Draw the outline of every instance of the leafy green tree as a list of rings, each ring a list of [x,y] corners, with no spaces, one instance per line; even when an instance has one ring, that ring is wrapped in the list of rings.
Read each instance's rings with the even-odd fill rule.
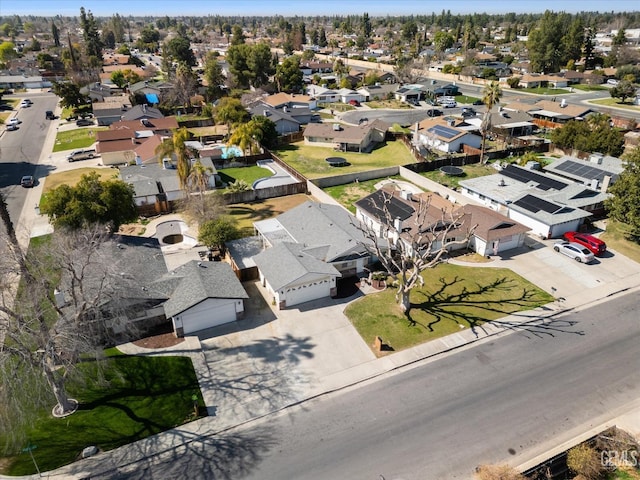
[[[634,98],[636,94],[636,86],[629,81],[623,80],[609,90],[609,92],[612,98],[620,98],[621,102],[625,103],[626,98]]]
[[[222,97],[223,93],[223,86],[225,83],[226,78],[223,73],[222,67],[218,59],[218,55],[214,52],[209,52],[206,57],[204,68],[204,76],[207,86],[207,99],[211,101]]]
[[[220,101],[215,111],[216,122],[226,124],[230,131],[232,126],[244,122],[249,118],[249,114],[238,99],[230,97],[223,97]]]
[[[160,32],[151,25],[146,25],[141,31],[138,39],[136,42],[136,47],[142,51],[153,52],[157,51],[159,44],[160,36]]]
[[[250,85],[257,88],[267,84],[269,80],[269,77],[275,73],[275,69],[272,62],[271,48],[265,43],[259,43],[250,47],[247,62],[250,73]]]
[[[276,67],[275,80],[278,90],[282,92],[295,93],[302,91],[303,85],[303,74],[300,68],[300,57],[296,56],[291,56],[284,59],[283,62]]]
[[[453,37],[450,33],[443,31],[437,31],[434,37],[433,43],[437,51],[442,52],[453,45],[454,41]]]
[[[102,52],[103,44],[100,38],[98,26],[96,21],[90,10],[87,14],[83,6],[80,9],[80,24],[83,32],[83,36],[86,54],[88,58],[94,57],[102,61]]]
[[[236,24],[232,27],[231,40],[231,45],[238,45],[245,44],[245,40],[246,40],[245,36],[243,32],[242,26]]]
[[[232,240],[239,238],[240,233],[235,221],[231,218],[226,216],[222,216],[214,220],[203,223],[200,227],[198,236],[198,240],[205,245],[211,250],[218,249],[223,253],[225,250],[225,243]]]
[[[538,72],[553,72],[558,71],[561,65],[566,65],[567,61],[565,50],[567,46],[563,44],[564,34],[570,30],[571,15],[564,13],[551,12],[548,9],[538,21],[534,29],[529,32],[527,47],[533,71]],[[573,45],[573,40],[566,43]]]
[[[188,179],[191,172],[191,153],[189,148],[186,144],[190,137],[188,130],[185,128],[180,128],[175,131],[171,137],[165,139],[161,144],[157,146],[155,152],[158,155],[160,163],[166,157],[176,159],[178,176],[181,188],[188,191]]]
[[[176,36],[164,44],[163,49],[163,61],[166,65],[168,71],[169,70],[172,62],[183,63],[191,67],[196,65],[197,61],[193,52],[189,38],[182,36]]]
[[[622,153],[624,144],[624,138],[621,132],[617,129],[610,126],[610,117],[602,114],[593,114],[588,116],[587,121],[581,121],[573,120],[568,122],[560,128],[554,129],[551,133],[551,141],[560,147],[565,148],[572,148],[586,152],[600,152],[608,155],[617,156]]]
[[[328,42],[326,37],[326,33],[324,28],[321,28],[319,32],[318,45],[319,47],[324,48],[328,46]]]
[[[119,87],[124,88],[128,84],[133,84],[141,81],[142,77],[135,72],[128,68],[127,69],[119,70],[112,72],[111,77],[111,81]]]
[[[601,458],[597,451],[592,447],[582,443],[571,449],[567,452],[567,466],[574,472],[586,480],[595,480],[600,479],[604,468],[602,464]]]
[[[82,175],[81,179],[74,187],[64,184],[51,190],[46,196],[46,200],[41,206],[41,211],[49,216],[52,223],[56,228],[61,227],[76,230],[95,224],[109,225],[112,231],[117,231],[122,224],[128,223],[137,219],[137,212],[134,200],[134,191],[132,186],[122,181],[115,179],[101,180],[96,171],[89,174]]]
[[[252,123],[259,131],[256,136],[261,144],[268,148],[273,148],[277,146],[278,142],[278,135],[275,123],[267,117],[263,116],[256,116],[251,119],[250,123]]]
[[[228,141],[229,145],[237,145],[244,153],[255,154],[259,152],[262,131],[259,125],[252,121],[238,125],[234,130]]]
[[[251,77],[251,71],[249,66],[250,46],[246,44],[241,44],[237,45],[231,45],[227,51],[226,60],[229,66],[229,72],[233,75],[238,86],[242,88],[246,88],[250,85]]]
[[[612,44],[615,46],[621,46],[625,44],[626,42],[626,32],[624,28],[620,28],[612,40]]]
[[[616,181],[607,191],[612,195],[605,201],[605,205],[611,218],[625,225],[626,229],[625,233],[627,237],[640,244],[640,149],[636,148],[632,153],[625,156],[624,158],[626,162],[625,168]]]
[[[12,59],[17,58],[18,55],[15,49],[15,44],[9,41],[5,41],[0,44],[0,62],[5,63]]]
[[[54,83],[52,88],[54,93],[61,98],[60,102],[63,107],[70,107],[77,108],[88,103],[89,99],[80,92],[80,88],[77,84],[69,82],[65,82],[63,83]]]

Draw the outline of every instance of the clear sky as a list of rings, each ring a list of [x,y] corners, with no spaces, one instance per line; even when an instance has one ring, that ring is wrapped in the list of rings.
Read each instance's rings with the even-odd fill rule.
[[[323,15],[368,14],[374,16],[440,13],[443,8],[455,13],[504,13],[508,12],[525,13],[537,13],[547,10],[574,13],[581,11],[640,11],[640,3],[636,0],[611,0],[607,1],[579,0],[452,0],[443,1],[425,0],[0,0],[0,16],[16,14],[20,15],[65,16],[79,16],[80,6],[92,12],[94,16],[111,16],[116,13],[121,15],[188,16],[225,15],[229,16],[274,15],[290,16],[301,15]]]

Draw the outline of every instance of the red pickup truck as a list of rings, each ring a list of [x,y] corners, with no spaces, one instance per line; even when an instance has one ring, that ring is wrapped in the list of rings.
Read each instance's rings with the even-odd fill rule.
[[[602,256],[606,251],[606,243],[595,236],[578,232],[566,232],[563,236],[566,241],[577,243],[582,245],[591,251],[594,255],[598,256]]]

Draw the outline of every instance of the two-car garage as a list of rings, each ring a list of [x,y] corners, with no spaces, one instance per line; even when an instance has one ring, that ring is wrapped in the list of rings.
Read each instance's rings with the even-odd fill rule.
[[[172,317],[175,330],[181,327],[184,335],[232,322],[238,319],[244,312],[244,308],[242,300],[228,299],[217,299],[209,298],[194,306],[178,315]]]

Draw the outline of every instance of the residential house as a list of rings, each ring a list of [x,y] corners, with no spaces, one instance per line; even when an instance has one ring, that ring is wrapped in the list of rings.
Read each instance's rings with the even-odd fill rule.
[[[480,136],[467,129],[463,129],[455,125],[455,120],[442,117],[436,117],[434,118],[428,118],[416,124],[414,131],[414,136],[413,143],[419,148],[433,149],[448,153],[455,153],[463,151],[465,145],[475,149],[480,148],[482,140]]]
[[[525,111],[533,117],[533,121],[539,128],[558,128],[570,121],[570,120],[583,119],[589,114],[595,112],[591,108],[585,105],[580,105],[568,104],[564,99],[557,102],[554,100],[542,100],[538,101],[533,104],[527,104],[521,101],[511,102],[503,107],[504,110],[517,111]]]
[[[300,108],[290,109],[286,106],[281,109],[275,108],[261,100],[248,107],[248,110],[252,117],[257,116],[263,116],[269,118],[275,125],[278,135],[286,135],[299,131],[303,122],[308,123],[311,117],[311,113],[308,108]],[[293,115],[300,114],[298,118]]]
[[[604,213],[604,201],[608,195],[589,188],[584,185],[564,180],[543,172],[531,170],[513,165],[508,165],[496,174],[459,181],[461,193],[527,226],[536,234],[544,238],[560,237],[564,232],[577,230],[586,218]]]
[[[569,81],[566,77],[553,75],[524,74],[520,79],[519,86],[525,88],[551,87],[556,88],[567,88]]]
[[[225,262],[192,261],[174,270],[162,279],[173,287],[170,297],[164,304],[164,309],[166,317],[171,319],[176,336],[180,337],[235,321],[241,318],[244,314],[244,300],[249,297],[229,264]]]
[[[335,295],[337,278],[362,274],[370,262],[370,254],[364,245],[368,242],[363,233],[356,225],[354,217],[346,210],[339,206],[308,201],[274,218],[257,222],[253,224],[265,250],[252,258],[259,271],[260,280],[271,294],[279,308],[286,308],[308,301]]]
[[[565,156],[555,160],[550,164],[544,167],[545,171],[566,179],[589,186],[592,190],[596,190],[602,192],[606,192],[609,186],[615,182],[624,170],[624,165],[621,159],[614,157],[597,153],[592,153],[586,161],[575,157]]]
[[[412,84],[410,85],[403,85],[396,89],[394,93],[394,98],[399,101],[406,102],[411,102],[418,101],[425,97],[425,91],[423,85],[417,84]]]
[[[103,97],[101,101],[93,101],[92,107],[94,116],[99,126],[108,126],[115,122],[120,121],[124,112],[131,108],[131,104],[127,95],[119,95],[117,96],[109,96]]]
[[[151,107],[145,104],[140,105],[136,105],[129,109],[123,112],[122,117],[122,121],[127,121],[147,119],[159,119],[164,118],[164,114],[157,108]]]
[[[309,95],[293,94],[282,92],[274,94],[266,96],[262,101],[272,107],[281,110],[285,108],[291,109],[298,108],[313,110],[317,109],[317,100]]]
[[[494,255],[516,248],[523,247],[526,236],[526,233],[532,229],[491,209],[471,204],[466,204],[463,208],[464,213],[470,217],[469,223],[474,226],[473,234],[470,239],[469,247],[481,256]]]
[[[397,84],[393,84],[379,83],[381,84],[362,86],[357,91],[363,95],[365,102],[385,100],[391,95],[393,96],[398,88]]]
[[[129,86],[129,92],[138,98],[143,98],[151,104],[158,104],[175,89],[174,85],[164,81],[157,81],[145,80],[136,83]]]
[[[155,163],[160,162],[155,152],[156,147],[161,143],[163,138],[171,136],[178,125],[174,116],[161,118],[126,121],[122,120],[111,124],[108,130],[96,131],[96,149],[101,155],[103,165],[119,165],[136,161],[143,163]]]
[[[305,144],[317,146],[332,147],[336,150],[341,151],[347,151],[363,153],[371,151],[375,145],[384,142],[389,125],[381,120],[376,120],[372,122],[365,122],[356,126],[349,125],[322,123],[311,123],[306,127],[303,135]]]
[[[533,117],[526,112],[503,110],[490,113],[491,130],[507,138],[512,137],[512,138],[531,135],[537,127],[533,121]]]
[[[121,180],[131,185],[134,190],[134,201],[141,213],[148,215],[171,212],[171,203],[183,198],[185,194],[181,188],[176,169],[169,164],[150,163],[146,164],[122,166],[119,170]]]

